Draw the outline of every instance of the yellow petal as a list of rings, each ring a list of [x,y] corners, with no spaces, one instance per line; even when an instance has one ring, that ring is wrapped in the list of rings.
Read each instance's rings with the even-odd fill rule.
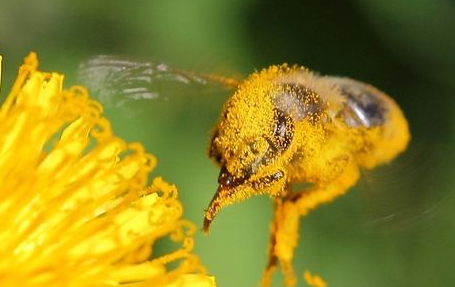
[[[137,143],[127,143],[113,134],[109,123],[102,115],[102,107],[88,96],[84,88],[79,87],[63,90],[63,75],[37,71],[38,62],[36,55],[32,53],[26,58],[12,89],[0,110],[0,205],[1,228],[0,233],[0,286],[115,286],[121,285],[148,286],[215,286],[214,279],[204,274],[205,270],[195,255],[191,253],[195,226],[182,218],[183,209],[177,197],[176,188],[157,177],[150,186],[146,185],[150,171],[155,167],[156,160]],[[178,247],[169,254],[155,256],[154,247],[156,241],[165,238],[175,241]]]

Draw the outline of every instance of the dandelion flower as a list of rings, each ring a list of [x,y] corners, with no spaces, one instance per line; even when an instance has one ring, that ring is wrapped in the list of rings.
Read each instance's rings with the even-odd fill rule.
[[[127,143],[113,134],[108,121],[102,115],[102,107],[88,96],[84,88],[74,87],[67,90],[62,89],[63,75],[37,71],[38,60],[35,54],[31,53],[20,68],[19,73],[10,93],[0,109],[0,222],[0,286],[215,286],[214,279],[206,275],[203,267],[191,251],[193,244],[194,225],[182,218],[182,207],[177,197],[177,188],[156,177],[151,185],[147,186],[148,177],[156,162],[155,158],[145,152],[139,143]],[[179,247],[169,254],[157,256],[154,249],[155,243],[164,237],[176,242]]]

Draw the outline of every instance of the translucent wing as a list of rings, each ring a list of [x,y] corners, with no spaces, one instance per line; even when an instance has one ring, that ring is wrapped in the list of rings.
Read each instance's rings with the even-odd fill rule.
[[[362,194],[366,204],[370,219],[365,225],[370,226],[382,227],[388,230],[404,230],[432,219],[435,215],[451,205],[455,199],[455,193],[451,188],[454,184],[453,176],[446,171],[453,170],[453,161],[446,159],[452,148],[447,143],[425,143],[416,139],[410,146],[406,152],[395,160],[391,164],[380,167],[363,175],[363,190]]]
[[[211,86],[218,85],[218,89],[223,88],[234,88],[237,84],[237,80],[206,74],[199,74],[172,68],[166,64],[160,63],[133,60],[123,57],[111,55],[97,55],[81,63],[78,72],[78,80],[94,95],[105,105],[109,107],[120,107],[125,105],[128,101],[145,100],[169,100],[170,95],[181,94],[185,90],[184,94],[188,93],[206,86]]]

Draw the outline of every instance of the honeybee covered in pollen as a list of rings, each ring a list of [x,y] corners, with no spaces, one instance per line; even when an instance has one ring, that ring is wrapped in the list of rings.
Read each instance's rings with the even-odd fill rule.
[[[210,156],[221,165],[218,189],[205,214],[204,230],[208,231],[211,222],[222,207],[257,194],[269,194],[275,201],[275,211],[269,253],[269,262],[264,280],[267,286],[271,272],[279,261],[290,285],[295,282],[291,264],[293,249],[297,244],[299,218],[320,204],[328,202],[343,194],[358,181],[361,168],[369,169],[390,161],[406,148],[410,137],[407,121],[399,107],[389,96],[369,85],[351,79],[316,75],[302,67],[290,67],[283,65],[270,67],[252,75],[243,83],[225,105],[210,145]],[[307,183],[309,187],[299,191],[291,191],[291,186],[297,183]]]
[[[218,182],[219,186],[204,215],[203,230],[207,233],[214,218],[223,207],[256,195],[267,194],[273,199],[275,208],[269,247],[269,260],[262,284],[269,285],[274,268],[279,264],[285,276],[286,285],[294,285],[296,281],[292,266],[293,252],[298,242],[299,219],[320,204],[329,202],[343,194],[358,181],[361,169],[370,169],[390,161],[407,148],[410,136],[407,122],[400,108],[389,96],[370,85],[352,79],[317,75],[303,67],[283,65],[273,66],[251,75],[239,85],[235,80],[209,75],[199,75],[173,70],[166,66],[151,63],[135,62],[104,56],[99,56],[88,61],[81,66],[82,73],[96,86],[122,87],[109,92],[123,93],[127,96],[153,95],[149,83],[164,75],[175,75],[176,81],[216,81],[237,89],[225,104],[209,145],[209,156],[215,160],[220,167]],[[307,186],[302,190],[294,190],[291,186],[303,183]]]

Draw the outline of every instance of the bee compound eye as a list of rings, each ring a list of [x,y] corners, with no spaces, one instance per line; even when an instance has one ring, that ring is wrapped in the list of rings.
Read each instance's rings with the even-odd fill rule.
[[[274,125],[273,139],[277,149],[282,151],[286,149],[290,144],[292,140],[294,131],[294,127],[293,123],[292,118],[286,115],[283,111],[277,109],[275,110]]]

